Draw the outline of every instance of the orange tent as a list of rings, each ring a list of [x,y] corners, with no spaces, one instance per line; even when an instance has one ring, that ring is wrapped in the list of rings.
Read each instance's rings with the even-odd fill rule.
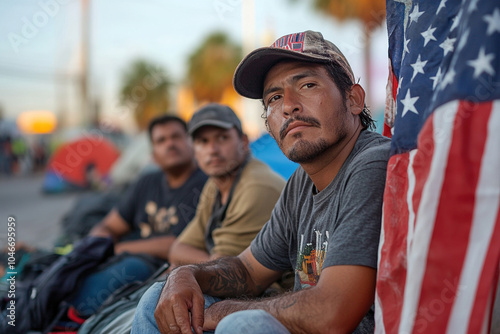
[[[94,136],[90,137],[84,137],[63,145],[57,149],[50,159],[48,165],[43,186],[43,190],[47,192],[58,192],[66,190],[90,188],[94,182],[102,182],[106,180],[111,167],[120,154],[117,148],[109,141],[101,136]]]

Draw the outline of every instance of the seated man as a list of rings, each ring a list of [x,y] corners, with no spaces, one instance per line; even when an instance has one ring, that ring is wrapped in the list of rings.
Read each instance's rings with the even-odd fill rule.
[[[148,254],[165,260],[168,259],[168,252],[177,235],[183,230],[195,213],[199,196],[207,178],[196,164],[191,140],[188,135],[186,123],[178,117],[165,115],[152,120],[149,126],[149,134],[152,146],[154,160],[162,170],[144,175],[128,192],[117,208],[112,210],[103,220],[90,231],[90,235],[112,237],[116,240],[115,253],[127,252]]]
[[[168,257],[170,248],[175,240],[195,214],[199,196],[207,178],[195,163],[192,141],[189,137],[186,123],[176,116],[163,115],[150,121],[149,134],[152,145],[153,158],[161,170],[144,175],[127,193],[117,208],[112,210],[103,220],[90,231],[90,235],[97,236],[111,237],[116,241],[114,253],[146,254],[150,257],[127,256],[103,270],[86,278],[75,297],[70,301],[82,316],[89,316],[95,312],[109,294],[124,284],[137,280],[146,280]]]
[[[282,333],[373,332],[373,317],[378,245],[381,221],[382,201],[389,150],[389,140],[369,130],[374,123],[364,103],[365,92],[356,82],[350,66],[344,56],[333,43],[326,41],[320,33],[307,31],[281,37],[271,47],[257,49],[245,57],[236,70],[234,80],[235,89],[245,97],[262,99],[268,130],[288,158],[301,164],[288,182],[267,223],[248,248],[236,257],[225,257],[203,264],[181,266],[172,272],[165,283],[153,285],[143,296],[136,312],[132,333],[200,333],[217,329],[215,333]],[[285,270],[295,270],[295,291],[269,299],[248,300],[252,296],[257,296]]]
[[[229,107],[216,104],[210,104],[196,112],[189,123],[189,132],[194,142],[195,157],[200,167],[209,177],[201,194],[197,209],[196,215],[170,248],[168,259],[172,267],[183,264],[203,262],[225,256],[235,256],[242,252],[249,244],[269,218],[285,184],[284,180],[266,165],[251,157],[247,136],[243,133],[240,120]],[[91,333],[97,322],[104,322],[109,330],[125,331],[131,327],[132,318],[122,317],[123,311],[133,315],[135,307],[133,300],[128,306],[119,308],[120,315],[115,321],[109,317],[99,316],[83,325],[80,332]]]
[[[223,256],[236,256],[247,247],[269,218],[276,202],[286,182],[265,164],[251,157],[248,138],[242,131],[240,120],[229,107],[216,104],[210,104],[195,113],[189,123],[189,132],[193,139],[196,159],[201,169],[210,177],[201,193],[196,215],[172,246],[169,258],[171,266],[203,262]]]

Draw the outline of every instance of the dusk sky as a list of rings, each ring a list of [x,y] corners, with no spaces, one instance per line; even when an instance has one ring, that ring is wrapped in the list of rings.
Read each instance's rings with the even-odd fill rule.
[[[243,44],[243,35],[254,35],[247,48],[251,49],[268,44],[282,35],[307,30],[320,31],[325,37],[338,45],[350,62],[356,77],[364,84],[362,49],[364,35],[360,24],[352,21],[340,23],[312,9],[311,1],[269,0],[256,0],[248,3],[254,7],[254,16],[245,18],[245,28],[242,23],[242,0],[196,0],[174,1],[150,0],[116,0],[94,1],[90,0],[90,95],[102,101],[103,114],[113,115],[118,107],[118,96],[122,75],[133,60],[140,58],[150,60],[164,67],[174,83],[181,84],[185,75],[187,58],[210,33],[218,30],[226,32],[235,43]],[[81,2],[77,0],[23,0],[23,1],[0,1],[0,104],[6,117],[13,119],[24,110],[52,110],[57,114],[60,108],[77,109],[78,93],[77,76],[79,72],[81,30]],[[372,55],[372,109],[378,111],[383,107],[385,99],[385,83],[387,79],[387,34],[384,26],[374,32]]]

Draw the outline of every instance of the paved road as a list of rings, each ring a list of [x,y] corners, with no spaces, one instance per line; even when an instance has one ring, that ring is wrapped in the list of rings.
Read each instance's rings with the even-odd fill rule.
[[[0,177],[0,248],[6,247],[7,235],[7,221],[9,216],[14,216],[16,220],[16,242],[23,241],[33,246],[50,249],[59,234],[60,229],[59,225],[62,217],[71,207],[79,195],[74,193],[70,194],[46,195],[41,192],[41,186],[43,179],[42,174],[37,175],[23,176],[17,176],[8,178],[4,176]]]

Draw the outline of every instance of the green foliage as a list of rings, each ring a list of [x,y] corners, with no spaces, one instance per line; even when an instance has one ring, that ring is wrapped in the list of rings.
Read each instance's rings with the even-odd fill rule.
[[[138,126],[141,129],[145,129],[152,118],[160,114],[166,113],[170,103],[169,95],[169,91],[171,84],[165,70],[161,67],[145,60],[137,60],[123,73],[123,84],[120,93],[120,102],[134,110],[134,116]]]
[[[195,99],[199,102],[219,102],[225,89],[232,86],[232,78],[235,69],[242,57],[242,51],[240,46],[230,41],[228,36],[222,32],[216,32],[209,35],[199,47],[189,56],[187,77],[188,85],[192,88]]]
[[[364,26],[373,29],[381,25],[385,18],[385,0],[314,0],[313,4],[316,9],[336,18],[341,21],[348,19],[357,19],[361,20]]]

